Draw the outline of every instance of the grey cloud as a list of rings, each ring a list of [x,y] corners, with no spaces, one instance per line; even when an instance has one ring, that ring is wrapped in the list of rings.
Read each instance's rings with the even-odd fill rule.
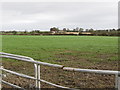
[[[16,22],[18,21],[20,23],[9,24],[5,24],[3,25],[3,29],[38,29],[36,28],[46,30],[54,26],[62,28],[65,27],[72,28],[76,27],[93,28],[99,29],[100,28],[104,29],[105,28],[117,28],[117,3],[109,2],[81,2],[77,3],[65,2],[61,2],[57,3],[53,2],[47,3],[49,2],[33,3],[16,3],[10,2],[12,3],[3,3],[2,7],[3,13],[3,17],[5,15],[5,16],[3,19],[3,21],[8,22]],[[27,23],[27,22],[31,20],[31,23]],[[22,19],[23,21],[25,23],[22,23]],[[27,21],[24,21],[25,20]]]

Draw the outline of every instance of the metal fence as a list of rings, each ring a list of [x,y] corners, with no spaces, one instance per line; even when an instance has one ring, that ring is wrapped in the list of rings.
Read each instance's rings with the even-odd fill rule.
[[[62,65],[48,63],[37,61],[36,61],[33,59],[29,57],[18,55],[6,53],[0,52],[0,57],[3,58],[8,58],[18,60],[27,62],[35,64],[34,65],[34,69],[35,75],[34,77],[27,75],[15,72],[16,71],[13,71],[6,69],[1,66],[0,69],[2,71],[4,71],[15,75],[29,79],[35,80],[35,86],[38,90],[42,89],[41,88],[40,82],[44,82],[45,83],[59,88],[68,89],[73,89],[75,88],[71,88],[58,85],[44,80],[40,78],[40,65],[44,65],[46,66],[59,68],[63,70],[71,71],[76,72],[82,72],[91,73],[104,74],[115,75],[115,88],[119,90],[120,90],[120,78],[119,74],[120,76],[120,71],[104,70],[100,70],[88,69],[84,69],[76,68],[66,67]],[[8,82],[1,79],[1,82],[0,83],[2,83],[6,84],[15,88],[23,89],[23,90],[25,89],[21,87]],[[1,78],[2,76],[2,72],[0,76]]]

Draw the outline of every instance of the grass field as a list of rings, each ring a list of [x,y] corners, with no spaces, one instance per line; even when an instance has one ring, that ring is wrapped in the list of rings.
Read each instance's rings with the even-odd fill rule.
[[[61,55],[66,55],[75,56],[75,57],[88,59],[91,61],[100,61],[104,59],[105,60],[117,60],[117,55],[116,57],[118,50],[118,39],[117,37],[113,37],[95,36],[3,36],[2,38],[2,42],[3,48],[2,46],[3,52],[5,52],[17,54],[29,56],[35,59],[36,60],[40,60],[48,62],[53,62],[57,59],[56,56]],[[101,58],[100,56],[101,54]]]
[[[117,70],[117,65],[118,57],[117,52],[118,54],[118,37],[97,36],[26,36],[8,35],[3,35],[2,38],[2,51],[5,52],[10,53],[27,56],[34,58],[36,60],[53,63],[59,64],[72,67],[87,68],[98,69],[102,69]],[[114,79],[112,78],[113,79],[109,82],[108,83],[100,81],[103,84],[97,84],[97,86],[102,87],[106,87],[106,84],[113,86],[113,83],[110,82]],[[6,59],[7,61],[3,61],[4,64],[8,64],[6,65],[9,69],[8,61],[12,62],[15,60],[12,60]],[[81,80],[78,79],[78,81],[71,81],[68,83],[72,82],[75,82],[76,84],[74,85],[73,84],[73,83],[67,86],[73,87],[74,86]],[[19,68],[22,63],[15,62],[14,65]],[[51,79],[46,77],[49,75],[52,75],[47,73],[47,76],[43,75],[44,77],[42,78],[49,79],[49,80]],[[90,83],[87,85],[82,85],[85,86],[92,87]],[[63,83],[61,84],[67,85],[65,82],[61,81]],[[52,82],[56,82],[55,81],[57,78],[54,80],[53,78]],[[61,78],[65,77],[64,75],[59,79],[61,80]],[[43,69],[43,71],[40,71],[46,74]],[[96,77],[96,79],[99,78],[101,77]],[[72,78],[71,74],[67,74],[70,75]],[[11,62],[10,65],[12,65],[13,66]],[[49,73],[52,71],[48,71]],[[78,87],[80,86],[78,85],[76,86]],[[84,80],[81,81],[84,82]],[[71,85],[73,85],[73,86],[69,86]],[[78,77],[77,75],[76,78]]]

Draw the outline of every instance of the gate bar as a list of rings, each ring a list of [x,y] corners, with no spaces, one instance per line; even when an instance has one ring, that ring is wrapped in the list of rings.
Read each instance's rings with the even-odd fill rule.
[[[13,87],[16,88],[18,88],[22,90],[26,90],[25,89],[19,86],[9,83],[3,80],[0,81],[3,82],[3,83]]]

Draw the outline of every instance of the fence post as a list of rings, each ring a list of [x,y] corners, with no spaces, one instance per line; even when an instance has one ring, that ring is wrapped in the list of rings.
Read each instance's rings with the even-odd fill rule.
[[[37,77],[36,85],[37,87],[36,86],[37,90],[40,90],[41,89],[40,80],[39,82],[40,76],[40,66],[41,65],[37,64],[37,75],[36,73]]]
[[[40,79],[40,65],[38,65],[38,79]],[[39,80],[38,82],[38,86],[39,90],[41,89],[41,85]]]
[[[37,78],[38,74],[37,63],[35,66],[35,79],[36,77],[35,86],[36,90],[37,90],[38,85],[38,81]]]
[[[0,72],[0,90],[2,90],[2,71],[1,69]],[[1,66],[0,66],[0,69],[3,67]]]
[[[120,74],[118,74],[118,90],[120,90]]]
[[[115,88],[116,90],[120,90],[120,75],[118,74],[116,74],[115,77]]]

